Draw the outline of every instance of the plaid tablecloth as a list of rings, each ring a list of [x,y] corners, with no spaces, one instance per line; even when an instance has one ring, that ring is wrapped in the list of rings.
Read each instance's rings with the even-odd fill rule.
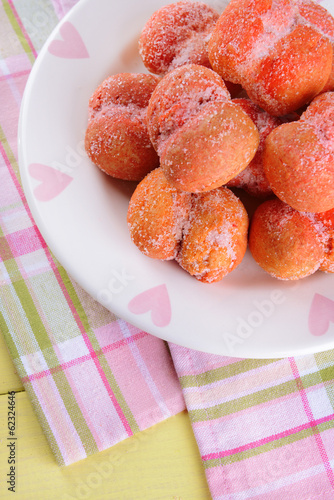
[[[31,215],[21,186],[17,158],[17,129],[20,106],[27,78],[40,49],[57,22],[75,4],[75,0],[2,0],[0,4],[0,329],[5,338],[16,367],[59,464],[67,465],[113,445],[142,430],[187,408],[201,455],[213,499],[284,499],[309,500],[334,498],[334,352],[280,360],[246,360],[205,354],[164,342],[118,319],[90,297],[79,287],[55,258],[45,243]]]

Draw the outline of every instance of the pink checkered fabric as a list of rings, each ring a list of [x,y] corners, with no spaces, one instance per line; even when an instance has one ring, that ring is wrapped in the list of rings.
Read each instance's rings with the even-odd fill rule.
[[[311,500],[334,499],[334,429],[334,351],[296,358],[277,360],[249,360],[209,355],[171,344],[168,349],[165,343],[117,318],[86,294],[67,273],[46,245],[29,211],[20,182],[17,160],[17,128],[20,106],[26,82],[36,57],[47,37],[58,21],[77,1],[45,0],[38,2],[38,10],[24,2],[4,0],[0,6],[0,271],[0,326],[20,376],[59,464],[69,464],[104,449],[174,414],[187,408],[201,455],[212,497],[216,500],[273,499]]]

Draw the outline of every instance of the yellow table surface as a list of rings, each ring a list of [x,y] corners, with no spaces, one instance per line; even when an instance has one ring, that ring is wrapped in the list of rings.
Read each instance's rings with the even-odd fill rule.
[[[207,500],[211,499],[200,458],[187,413],[183,412],[132,437],[107,450],[67,467],[59,467],[56,462],[12,362],[1,334],[0,335],[0,499],[9,498],[28,500],[84,500],[88,499],[129,500]],[[7,476],[9,472],[8,423],[8,391],[16,391],[16,484],[15,493],[8,491]]]

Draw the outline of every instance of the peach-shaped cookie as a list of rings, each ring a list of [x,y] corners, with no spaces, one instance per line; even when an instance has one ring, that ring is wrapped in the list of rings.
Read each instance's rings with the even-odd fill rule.
[[[310,0],[231,0],[219,19],[212,33],[208,47],[209,59],[213,69],[219,73],[223,79],[242,85],[251,99],[271,114],[279,116],[298,109],[309,102],[327,86],[331,76],[333,61],[332,34],[334,27],[334,20],[327,10]]]
[[[146,115],[149,99],[159,80],[155,75],[121,73],[107,78],[95,91],[89,100],[89,115],[85,138],[85,149],[91,161],[107,174],[120,179],[137,181],[142,179],[145,175],[159,164],[159,159],[149,139],[146,122]]]
[[[147,117],[148,129],[151,140],[160,157],[160,163],[169,182],[176,188],[189,192],[205,192],[225,184],[245,168],[255,155],[259,142],[259,133],[254,123],[238,104],[231,102],[229,94],[223,81],[216,73],[209,69],[198,65],[185,65],[168,73],[155,88],[149,103]]]
[[[272,276],[282,280],[297,280],[309,276],[319,269],[320,265],[324,258],[324,246],[313,221],[309,218],[307,214],[301,213],[279,200],[275,199],[266,201],[259,206],[254,213],[250,224],[249,241],[249,248],[256,262],[268,273]]]
[[[207,52],[207,45],[210,34],[220,16],[214,9],[201,2],[180,1],[163,7],[154,13],[143,28],[139,41],[139,52],[146,68],[151,72],[159,75],[163,75],[181,65],[192,63],[210,67]]]
[[[266,138],[273,129],[282,124],[282,121],[278,118],[271,115],[263,110],[249,99],[243,98],[236,98],[232,102],[239,104],[242,108],[250,117],[256,125],[259,132],[260,140],[259,146],[254,157],[248,166],[239,174],[228,183],[226,187],[235,187],[242,188],[250,194],[256,197],[263,198],[267,197],[273,193],[264,171],[263,162],[263,156],[264,142]]]
[[[221,187],[206,193],[195,194],[179,191],[170,185],[166,179],[161,168],[157,168],[146,176],[138,185],[132,196],[129,204],[127,220],[131,239],[140,251],[148,257],[164,260],[176,259],[181,267],[200,281],[209,283],[219,281],[239,264],[243,258],[247,247],[248,215],[241,201],[227,188]]]
[[[156,150],[160,155],[165,147],[166,140],[183,126],[191,117],[199,112],[207,103],[214,102],[223,102],[230,101],[230,95],[223,80],[213,71],[202,66],[190,64],[176,69],[172,71],[162,78],[153,93],[150,99],[147,111],[147,115],[148,129],[151,140]]]
[[[129,205],[127,218],[128,226],[132,240],[142,253],[152,258],[164,260],[175,259],[182,237],[182,231],[185,220],[187,220],[190,208],[191,198],[190,194],[181,192],[172,187],[167,181],[163,173],[161,168],[157,168],[148,174],[137,186],[131,198]]]
[[[273,130],[266,139],[263,158],[265,173],[273,191],[280,199],[299,211],[314,212],[324,212],[334,208],[334,92],[328,92],[316,97],[298,121],[283,124]]]
[[[184,226],[183,235],[180,250],[177,256],[177,262],[189,273],[202,282],[212,283],[220,280],[238,266],[243,258],[247,247],[248,215],[241,201],[226,187],[221,187],[206,193],[192,194],[192,207],[189,215],[189,219]]]

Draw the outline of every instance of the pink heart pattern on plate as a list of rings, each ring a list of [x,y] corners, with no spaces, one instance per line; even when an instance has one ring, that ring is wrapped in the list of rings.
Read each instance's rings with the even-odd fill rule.
[[[59,31],[62,39],[52,40],[47,50],[53,55],[57,57],[69,59],[73,59],[90,58],[86,47],[79,33],[72,23],[68,22],[65,22],[60,26]]]
[[[71,182],[73,178],[66,174],[52,167],[43,164],[37,163],[33,163],[28,166],[29,173],[32,177],[41,183],[34,189],[34,193],[35,197],[38,201],[46,202],[51,200],[60,194]]]
[[[163,284],[144,291],[135,297],[128,303],[128,310],[134,314],[143,314],[151,311],[151,319],[155,326],[162,327],[167,326],[171,320],[171,306],[168,291],[166,285]]]
[[[330,326],[330,322],[334,322],[334,301],[322,295],[315,293],[311,306],[309,314],[308,323],[309,329],[312,335],[316,336],[320,336],[325,334]]]

